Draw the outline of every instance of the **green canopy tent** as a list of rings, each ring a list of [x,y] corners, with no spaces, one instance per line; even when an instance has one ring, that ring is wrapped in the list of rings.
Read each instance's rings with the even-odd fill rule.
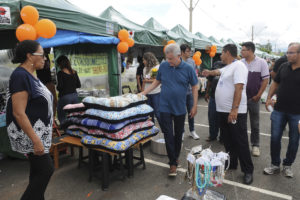
[[[189,43],[187,44],[191,45],[192,48],[195,48],[195,50],[201,50],[202,56],[201,55],[202,62],[201,67],[206,69],[211,68],[211,59],[207,53],[205,53],[205,50],[207,47],[212,45],[213,44],[209,41],[204,40],[193,34],[186,29],[181,25],[177,25],[173,28],[171,30],[176,33],[180,35],[181,37],[186,38],[186,39]]]
[[[39,11],[40,19],[45,18],[52,20],[56,25],[58,29],[70,30],[75,31],[88,33],[96,35],[109,36],[116,35],[117,31],[117,23],[97,17],[89,15],[84,11],[72,4],[65,0],[4,0],[0,0],[0,7],[10,7],[11,24],[0,24],[0,49],[5,49],[10,48],[15,45],[17,41],[15,37],[15,30],[19,25],[23,23],[20,17],[20,12],[21,8],[27,5],[32,5]]]
[[[188,44],[188,41],[184,38],[182,37],[178,34],[170,30],[169,30],[162,25],[156,20],[152,17],[142,25],[153,30],[157,30],[161,31],[165,34],[167,35],[167,40],[174,40],[176,43],[181,44]]]
[[[118,30],[125,29],[134,31],[134,36],[135,44],[143,45],[158,46],[162,46],[166,39],[167,39],[165,34],[163,34],[163,32],[155,30],[150,30],[147,28],[141,25],[135,23],[128,19],[122,14],[116,10],[111,6],[110,6],[99,15],[102,18],[109,20],[114,21],[118,23]]]
[[[234,41],[230,38],[228,40],[227,38],[227,43],[234,44],[236,45],[238,50],[238,54],[240,54],[242,48],[239,43],[238,43]]]
[[[223,44],[218,40],[214,37],[213,36],[209,36],[211,37],[207,37],[212,41],[213,44],[217,46],[217,51],[218,53],[222,53],[222,51],[224,44]]]

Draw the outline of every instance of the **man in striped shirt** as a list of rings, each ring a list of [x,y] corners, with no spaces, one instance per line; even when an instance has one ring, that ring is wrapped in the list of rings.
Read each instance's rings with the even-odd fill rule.
[[[253,42],[246,42],[242,44],[242,48],[241,53],[243,58],[242,61],[247,67],[249,72],[248,73],[248,80],[246,90],[247,98],[247,102],[248,112],[250,117],[251,133],[252,155],[255,156],[260,156],[259,145],[259,117],[260,99],[268,84],[269,78],[269,71],[267,63],[264,59],[258,57],[254,55],[255,50],[255,46]]]

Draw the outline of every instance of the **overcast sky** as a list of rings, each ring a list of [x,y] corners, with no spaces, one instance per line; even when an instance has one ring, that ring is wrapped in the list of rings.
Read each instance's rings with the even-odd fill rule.
[[[193,13],[193,33],[200,32],[207,36],[213,36],[219,39],[224,38],[226,39],[231,38],[238,42],[251,41],[251,26],[254,25],[254,41],[265,45],[269,40],[273,45],[273,52],[275,49],[286,49],[289,42],[300,42],[300,26],[299,24],[300,0],[209,0],[200,0]],[[134,22],[142,25],[151,17],[153,17],[168,29],[172,29],[175,25],[180,24],[188,29],[189,25],[189,12],[181,0],[88,0],[67,0],[76,5],[91,15],[99,16],[107,7],[112,6],[130,20]],[[188,6],[190,0],[183,0]],[[198,0],[193,0],[195,4]]]

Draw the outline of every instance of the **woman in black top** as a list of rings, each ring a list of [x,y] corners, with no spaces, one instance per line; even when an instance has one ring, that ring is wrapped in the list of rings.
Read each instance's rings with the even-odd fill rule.
[[[60,124],[62,124],[66,117],[64,112],[63,107],[68,104],[73,104],[78,103],[78,95],[76,89],[81,87],[81,84],[78,76],[76,71],[72,69],[71,64],[69,60],[66,56],[62,55],[56,61],[61,71],[60,70],[57,74],[57,89],[59,92],[58,98],[59,97],[57,110],[58,114],[58,118],[60,122]]]
[[[29,184],[21,199],[22,200],[39,200],[44,199],[44,193],[51,176],[54,170],[53,163],[49,153],[51,145],[53,116],[53,96],[43,83],[36,77],[35,72],[38,69],[42,69],[45,62],[45,58],[43,49],[38,42],[30,40],[25,40],[16,47],[13,63],[21,63],[10,76],[6,117],[7,119],[7,130],[12,150],[27,155],[30,165],[30,173]]]

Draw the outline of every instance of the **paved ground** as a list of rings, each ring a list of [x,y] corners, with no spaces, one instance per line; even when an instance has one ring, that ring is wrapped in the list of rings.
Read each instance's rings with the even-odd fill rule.
[[[84,165],[81,169],[77,169],[77,162],[76,157],[64,157],[60,160],[61,168],[56,170],[50,182],[46,192],[46,200],[62,200],[66,199],[75,200],[82,200],[86,199],[95,200],[105,199],[110,200],[153,200],[164,194],[179,200],[189,188],[189,184],[184,179],[184,173],[180,172],[176,178],[171,179],[167,177],[168,169],[166,167],[167,157],[154,154],[150,151],[150,145],[145,146],[145,155],[147,163],[147,170],[142,170],[141,168],[135,169],[133,178],[126,178],[123,182],[112,176],[109,191],[105,192],[101,190],[101,180],[94,178],[92,182],[88,182],[88,170]],[[248,186],[241,184],[243,175],[240,170],[230,171],[226,173],[226,181],[222,187],[212,189],[224,194],[229,200],[261,200],[300,199],[300,158],[298,153],[296,161],[293,166],[294,178],[290,179],[286,178],[281,174],[272,176],[263,175],[262,171],[264,167],[270,163],[269,147],[270,139],[270,113],[266,112],[263,104],[261,110],[260,130],[261,134],[261,156],[253,158],[255,168],[254,175],[254,181],[252,185]],[[12,200],[19,199],[28,182],[28,164],[26,161],[6,158],[0,161],[0,200]],[[197,132],[200,136],[200,140],[196,141],[192,139],[186,134],[183,147],[188,148],[201,144],[205,147],[211,146],[212,150],[216,152],[223,150],[223,146],[217,141],[209,143],[205,141],[208,135],[207,104],[201,97],[198,103],[198,113],[195,120],[195,127]],[[185,160],[187,151],[183,150],[180,159],[182,167],[179,171],[184,171],[186,164]],[[284,157],[289,139],[285,138],[282,141],[282,157]],[[285,131],[284,135],[285,137],[289,134]]]

